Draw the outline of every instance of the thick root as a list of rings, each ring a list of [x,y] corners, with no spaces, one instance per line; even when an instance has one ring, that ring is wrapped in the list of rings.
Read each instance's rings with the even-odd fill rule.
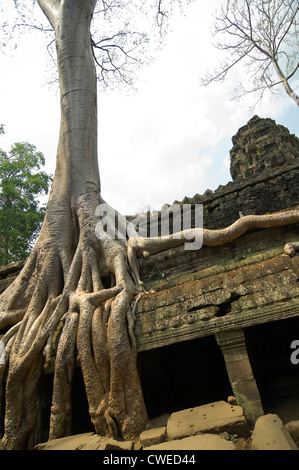
[[[54,365],[54,377],[49,432],[49,439],[63,437],[70,434],[72,417],[71,398],[73,372],[77,358],[82,371],[91,420],[97,433],[123,439],[136,437],[146,426],[147,416],[136,366],[136,346],[133,329],[133,312],[131,306],[137,289],[129,272],[124,245],[112,240],[100,241],[89,236],[82,229],[76,250],[69,264],[70,253],[51,248],[50,257],[44,256],[47,250],[39,243],[39,255],[33,254],[23,277],[29,278],[29,266],[32,270],[31,277],[36,281],[30,290],[31,296],[22,312],[22,316],[16,315],[8,309],[0,317],[0,327],[8,329],[3,338],[5,363],[0,366],[0,381],[2,385],[6,373],[5,388],[5,412],[2,445],[7,449],[17,449],[32,448],[37,442],[40,423],[39,413],[38,386],[43,367],[46,371]],[[2,306],[16,304],[19,281],[0,299]],[[59,324],[60,334],[56,353],[53,357],[53,341]],[[102,279],[111,278],[111,287],[103,286]],[[99,254],[105,257],[105,265],[99,261]]]
[[[172,235],[166,236],[147,238],[132,238],[127,241],[128,258],[136,281],[140,286],[142,284],[138,267],[137,257],[147,257],[153,254],[176,247],[184,245],[189,249],[188,244],[192,244],[197,240],[201,240],[201,245],[212,246],[219,246],[233,241],[247,232],[248,230],[269,228],[299,223],[299,209],[263,215],[250,215],[242,217],[229,226],[223,229],[213,230],[199,228],[187,229]],[[284,247],[285,252],[293,256],[299,248],[299,243],[288,244]]]

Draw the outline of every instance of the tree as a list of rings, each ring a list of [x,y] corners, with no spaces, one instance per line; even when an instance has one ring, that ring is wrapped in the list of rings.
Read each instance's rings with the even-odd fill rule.
[[[266,90],[270,90],[273,94],[279,94],[282,86],[290,98],[299,106],[299,97],[292,87],[290,81],[295,75],[299,67],[298,42],[299,38],[298,23],[298,16],[299,8],[297,0],[228,0],[215,17],[214,35],[220,38],[215,46],[226,53],[224,60],[214,72],[208,72],[202,81],[202,85],[207,85],[214,81],[223,81],[231,69],[242,63],[244,67],[243,71],[242,82],[234,91],[234,98],[239,98],[249,93],[255,93],[260,101]]]
[[[115,222],[114,213],[101,197],[97,149],[97,96],[95,63],[90,32],[90,27],[97,0],[38,0],[39,5],[54,29],[60,85],[61,111],[61,124],[55,172],[42,228],[30,256],[19,276],[0,297],[0,323],[2,354],[0,368],[0,383],[4,383],[1,409],[5,414],[0,420],[2,427],[2,446],[6,449],[32,448],[39,438],[40,417],[39,382],[43,370],[54,367],[52,403],[49,427],[49,438],[57,438],[69,435],[71,428],[71,392],[73,371],[77,357],[82,372],[91,420],[96,433],[124,439],[135,439],[145,427],[148,419],[136,365],[136,342],[134,336],[134,315],[136,303],[145,292],[139,276],[137,256],[144,256],[194,240],[199,231],[205,244],[217,245],[231,241],[249,228],[285,224],[299,221],[299,210],[262,217],[245,217],[230,228],[214,232],[200,229],[183,230],[180,238],[172,236],[141,238],[129,225],[126,237],[115,237],[105,229],[96,231],[100,214],[109,221],[109,214]],[[98,2],[99,11],[114,13],[119,2]],[[118,230],[128,222],[121,214],[117,214]],[[159,17],[167,15],[161,1],[157,2]],[[53,349],[56,343],[53,338],[59,338],[57,350]],[[102,213],[101,208],[106,209],[107,217]],[[118,46],[110,48],[123,52]],[[108,59],[115,63],[109,53]],[[138,4],[145,7],[145,1]]]
[[[0,151],[0,225],[1,229],[0,238],[1,242],[0,247],[0,265],[6,264],[10,262],[26,258],[29,254],[40,229],[45,213],[45,208],[40,206],[38,198],[48,193],[51,177],[43,171],[39,171],[45,163],[45,159],[41,152],[37,151],[35,146],[26,142],[24,143],[16,143],[9,152]]]

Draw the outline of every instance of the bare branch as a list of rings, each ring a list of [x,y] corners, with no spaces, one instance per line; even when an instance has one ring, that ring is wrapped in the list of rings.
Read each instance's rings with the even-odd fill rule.
[[[213,81],[222,81],[225,77],[229,71],[231,69],[239,62],[245,58],[250,52],[254,48],[252,45],[251,49],[231,63],[229,65],[225,66],[223,70],[222,70],[216,75],[209,79],[208,79],[202,84],[207,85]]]
[[[14,29],[18,27],[27,27],[31,29],[35,29],[40,31],[43,32],[54,32],[54,29],[50,28],[50,29],[42,27],[44,26],[39,26],[32,24],[22,23],[18,23],[14,25],[13,28]]]
[[[215,19],[215,35],[222,37],[215,47],[227,53],[227,58],[215,73],[202,80],[202,84],[207,85],[213,81],[223,80],[231,69],[241,62],[246,66],[247,72],[244,81],[251,82],[251,88],[249,91],[242,85],[242,93],[256,92],[268,88],[271,92],[276,86],[283,85],[288,95],[299,105],[297,96],[291,88],[288,81],[294,76],[298,69],[298,13],[299,9],[298,2],[293,0],[276,1],[260,0],[227,0],[226,5],[222,7]],[[277,73],[279,81],[271,77]]]
[[[298,14],[299,10],[299,6],[298,6],[294,13],[291,17],[289,21],[288,27],[287,27],[278,44],[275,52],[277,53],[279,49],[285,38],[289,32],[293,25],[296,17]]]

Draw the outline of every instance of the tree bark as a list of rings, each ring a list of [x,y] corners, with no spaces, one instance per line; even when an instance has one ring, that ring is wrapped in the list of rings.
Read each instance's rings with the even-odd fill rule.
[[[97,433],[123,439],[135,438],[146,426],[147,416],[137,370],[135,347],[130,338],[128,327],[131,306],[136,290],[128,268],[124,241],[108,239],[100,240],[95,235],[96,220],[95,215],[96,207],[102,203],[97,150],[97,100],[96,77],[89,28],[96,0],[39,0],[38,3],[54,28],[60,85],[61,121],[55,173],[42,229],[32,253],[19,277],[0,298],[0,329],[12,327],[19,322],[18,328],[6,349],[10,360],[3,366],[8,368],[5,392],[5,414],[2,444],[6,449],[31,448],[35,444],[39,426],[37,392],[42,363],[46,370],[52,362],[53,335],[60,329],[61,333],[56,356],[49,438],[63,437],[70,433],[71,411],[71,382],[76,353],[82,370],[91,420]],[[111,288],[103,288],[102,278],[111,277]],[[32,401],[36,406],[27,405]]]

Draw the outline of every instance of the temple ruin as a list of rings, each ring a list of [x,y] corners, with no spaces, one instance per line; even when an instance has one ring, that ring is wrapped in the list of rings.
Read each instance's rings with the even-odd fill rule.
[[[149,415],[167,412],[225,399],[233,394],[243,409],[248,420],[253,422],[265,412],[292,408],[293,419],[299,419],[299,367],[290,362],[291,344],[298,337],[299,315],[299,258],[285,256],[284,244],[298,241],[298,224],[272,229],[252,230],[233,242],[219,247],[207,247],[182,255],[183,247],[140,260],[141,274],[147,290],[154,289],[153,293],[141,299],[136,316],[136,331],[140,360],[140,370]],[[183,203],[202,203],[204,228],[215,229],[226,227],[245,215],[260,215],[299,207],[299,139],[272,120],[254,116],[232,139],[234,145],[230,153],[232,181],[213,192],[208,190],[202,195],[184,199]]]
[[[285,244],[299,241],[299,223],[276,228],[251,230],[231,243],[216,247],[203,247],[199,250],[183,253],[184,247],[176,248],[138,260],[146,291],[150,292],[142,297],[138,304],[135,321],[135,330],[138,352],[138,367],[149,418],[208,403],[223,400],[232,395],[242,407],[248,421],[253,423],[264,413],[279,411],[279,415],[288,419],[299,419],[299,366],[291,362],[291,342],[299,338],[299,256],[288,257],[284,251]],[[233,147],[230,153],[232,181],[214,191],[207,190],[204,194],[184,199],[180,204],[203,204],[204,228],[215,229],[226,227],[241,217],[248,215],[258,215],[299,208],[299,139],[273,120],[254,116],[232,139]],[[73,416],[73,433],[92,431],[80,368],[74,373]],[[41,391],[43,397],[45,429],[51,404],[52,373],[43,376]],[[20,262],[0,269],[0,292],[4,290],[17,275],[22,266]]]

